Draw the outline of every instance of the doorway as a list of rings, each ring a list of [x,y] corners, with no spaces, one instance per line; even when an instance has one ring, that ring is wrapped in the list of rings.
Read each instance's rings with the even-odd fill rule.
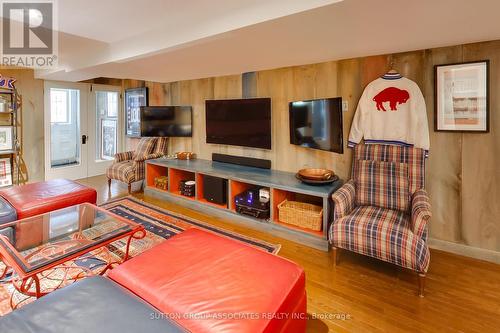
[[[122,139],[120,135],[122,126],[121,99],[121,87],[80,83],[56,82],[46,81],[44,90],[45,106],[44,124],[45,128],[45,179],[65,178],[74,180],[104,174],[107,167],[113,162],[114,154],[120,151]]]

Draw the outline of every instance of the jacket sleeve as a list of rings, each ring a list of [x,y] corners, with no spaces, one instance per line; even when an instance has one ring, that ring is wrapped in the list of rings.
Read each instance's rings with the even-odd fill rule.
[[[351,127],[348,140],[348,147],[352,148],[356,145],[359,144],[364,135],[364,130],[363,125],[366,121],[365,117],[365,110],[363,106],[367,93],[365,89],[358,103],[357,109],[356,109],[355,113]]]
[[[418,148],[423,148],[426,152],[426,158],[429,151],[430,146],[429,131],[428,124],[427,111],[425,101],[421,91],[418,88],[416,94],[416,107],[415,111],[417,114],[417,123],[414,129],[415,131],[415,140],[414,145]]]

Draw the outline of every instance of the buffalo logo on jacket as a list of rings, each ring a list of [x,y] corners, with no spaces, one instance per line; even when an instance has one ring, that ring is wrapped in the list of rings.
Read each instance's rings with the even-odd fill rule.
[[[383,104],[385,102],[389,102],[390,108],[393,111],[397,111],[397,105],[406,103],[410,97],[408,91],[399,89],[395,87],[390,87],[383,90],[374,97],[373,99],[376,103],[377,110],[382,111],[386,111]]]

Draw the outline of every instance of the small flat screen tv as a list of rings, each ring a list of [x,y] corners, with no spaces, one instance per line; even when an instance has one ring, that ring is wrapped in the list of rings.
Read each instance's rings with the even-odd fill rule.
[[[191,106],[149,106],[147,107],[141,107],[140,111],[141,127],[141,137],[192,137],[192,110]]]
[[[271,98],[254,98],[252,99],[212,100],[206,100],[206,142],[208,143],[241,146],[265,149],[271,149]]]
[[[342,100],[339,96],[338,98],[321,99],[291,102],[289,106],[290,140],[291,144],[298,145],[304,147],[334,152],[343,154],[343,127]]]

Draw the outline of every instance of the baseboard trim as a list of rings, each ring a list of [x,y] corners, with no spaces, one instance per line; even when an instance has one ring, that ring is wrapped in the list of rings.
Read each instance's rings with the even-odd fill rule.
[[[474,247],[463,244],[430,238],[429,237],[428,244],[430,248],[444,251],[456,254],[486,261],[498,264],[500,264],[500,252],[484,249]]]

